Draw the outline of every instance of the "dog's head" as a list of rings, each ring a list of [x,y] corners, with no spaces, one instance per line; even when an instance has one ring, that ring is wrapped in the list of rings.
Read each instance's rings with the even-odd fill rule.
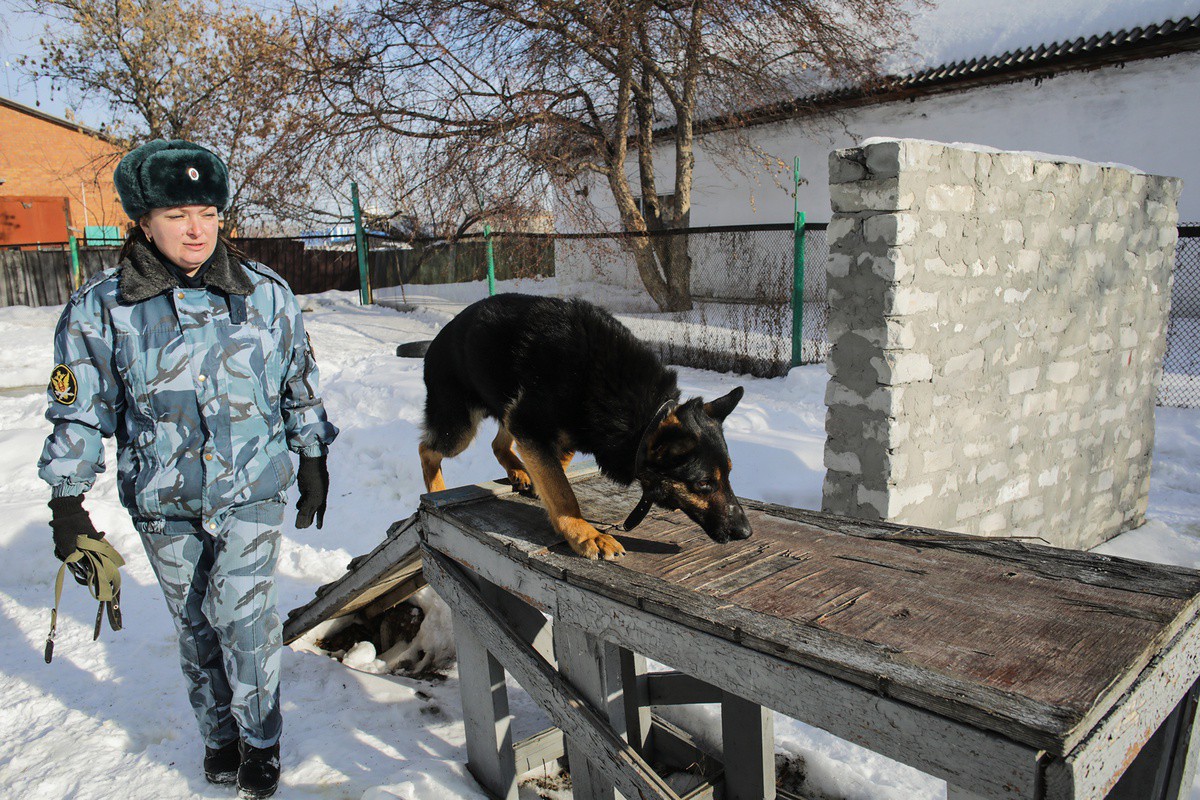
[[[739,387],[722,397],[707,403],[698,398],[691,399],[670,411],[646,437],[643,467],[638,476],[647,497],[662,507],[681,510],[702,528],[710,538],[721,543],[734,539],[747,539],[751,534],[751,528],[744,512],[730,485],[731,464],[721,424],[743,396],[743,389]]]

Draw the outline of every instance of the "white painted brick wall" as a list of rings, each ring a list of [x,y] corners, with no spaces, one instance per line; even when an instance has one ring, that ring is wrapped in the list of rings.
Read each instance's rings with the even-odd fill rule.
[[[832,153],[830,164],[834,216],[829,228],[830,337],[825,496],[826,511],[989,535],[1038,535],[1060,546],[1089,547],[1144,521],[1153,441],[1153,405],[1161,368],[1180,181],[1132,173],[1126,169],[903,139]]]

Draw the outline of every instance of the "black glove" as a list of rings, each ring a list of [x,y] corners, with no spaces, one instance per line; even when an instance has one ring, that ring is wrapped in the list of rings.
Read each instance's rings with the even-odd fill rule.
[[[86,536],[96,539],[103,539],[103,534],[96,530],[87,511],[83,507],[83,495],[52,498],[48,504],[52,512],[51,526],[53,531],[54,553],[59,560],[64,561],[78,549],[76,543],[78,536]],[[72,573],[78,582],[86,585],[86,575],[82,576],[79,571],[72,569]]]
[[[298,512],[295,525],[297,529],[303,529],[312,525],[315,516],[317,529],[322,529],[323,519],[327,504],[329,480],[325,455],[314,457],[301,455],[297,480],[300,495],[297,505]]]

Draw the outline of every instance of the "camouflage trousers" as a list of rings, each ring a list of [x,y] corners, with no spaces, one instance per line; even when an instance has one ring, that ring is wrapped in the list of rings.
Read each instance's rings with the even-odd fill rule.
[[[274,578],[285,504],[272,500],[235,508],[219,534],[205,533],[198,520],[171,520],[154,523],[135,523],[177,629],[182,671],[205,745],[218,748],[240,738],[254,747],[265,748],[278,742],[282,726],[279,701],[281,631]]]

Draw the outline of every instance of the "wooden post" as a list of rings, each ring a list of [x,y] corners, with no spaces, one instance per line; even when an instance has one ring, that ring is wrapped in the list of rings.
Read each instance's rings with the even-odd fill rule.
[[[1108,796],[1107,800],[1186,800],[1190,797],[1195,768],[1196,746],[1195,729],[1198,688],[1193,687],[1145,745]]]
[[[620,648],[621,684],[625,707],[626,740],[647,760],[652,761],[653,743],[651,739],[651,713],[646,658],[625,648]]]
[[[723,761],[725,766],[725,800],[773,800],[776,796],[775,776],[773,711],[728,692],[724,692],[721,700],[722,710]]]
[[[601,715],[606,716],[614,733],[626,738],[625,706],[621,691],[620,672],[621,661],[619,648],[585,633],[577,627],[557,622],[554,626],[555,652],[558,658],[559,673],[590,702]],[[585,743],[567,737],[567,752],[572,782],[572,796],[578,800],[614,800],[617,796],[613,781],[597,768]]]
[[[491,796],[500,800],[517,800],[518,794],[508,698],[503,667],[476,637],[460,612],[453,613],[453,625],[459,672],[469,771]]]
[[[462,622],[495,658],[506,667],[568,737],[587,744],[585,752],[602,765],[601,769],[625,796],[655,800],[678,800],[678,796],[611,727],[611,714],[623,710],[619,696],[604,713],[560,674],[530,645],[522,640],[521,635],[507,619],[501,617],[459,566],[426,545],[421,546],[428,581]],[[611,648],[602,658],[613,663],[617,660]],[[561,663],[565,655],[556,642],[557,657]]]

